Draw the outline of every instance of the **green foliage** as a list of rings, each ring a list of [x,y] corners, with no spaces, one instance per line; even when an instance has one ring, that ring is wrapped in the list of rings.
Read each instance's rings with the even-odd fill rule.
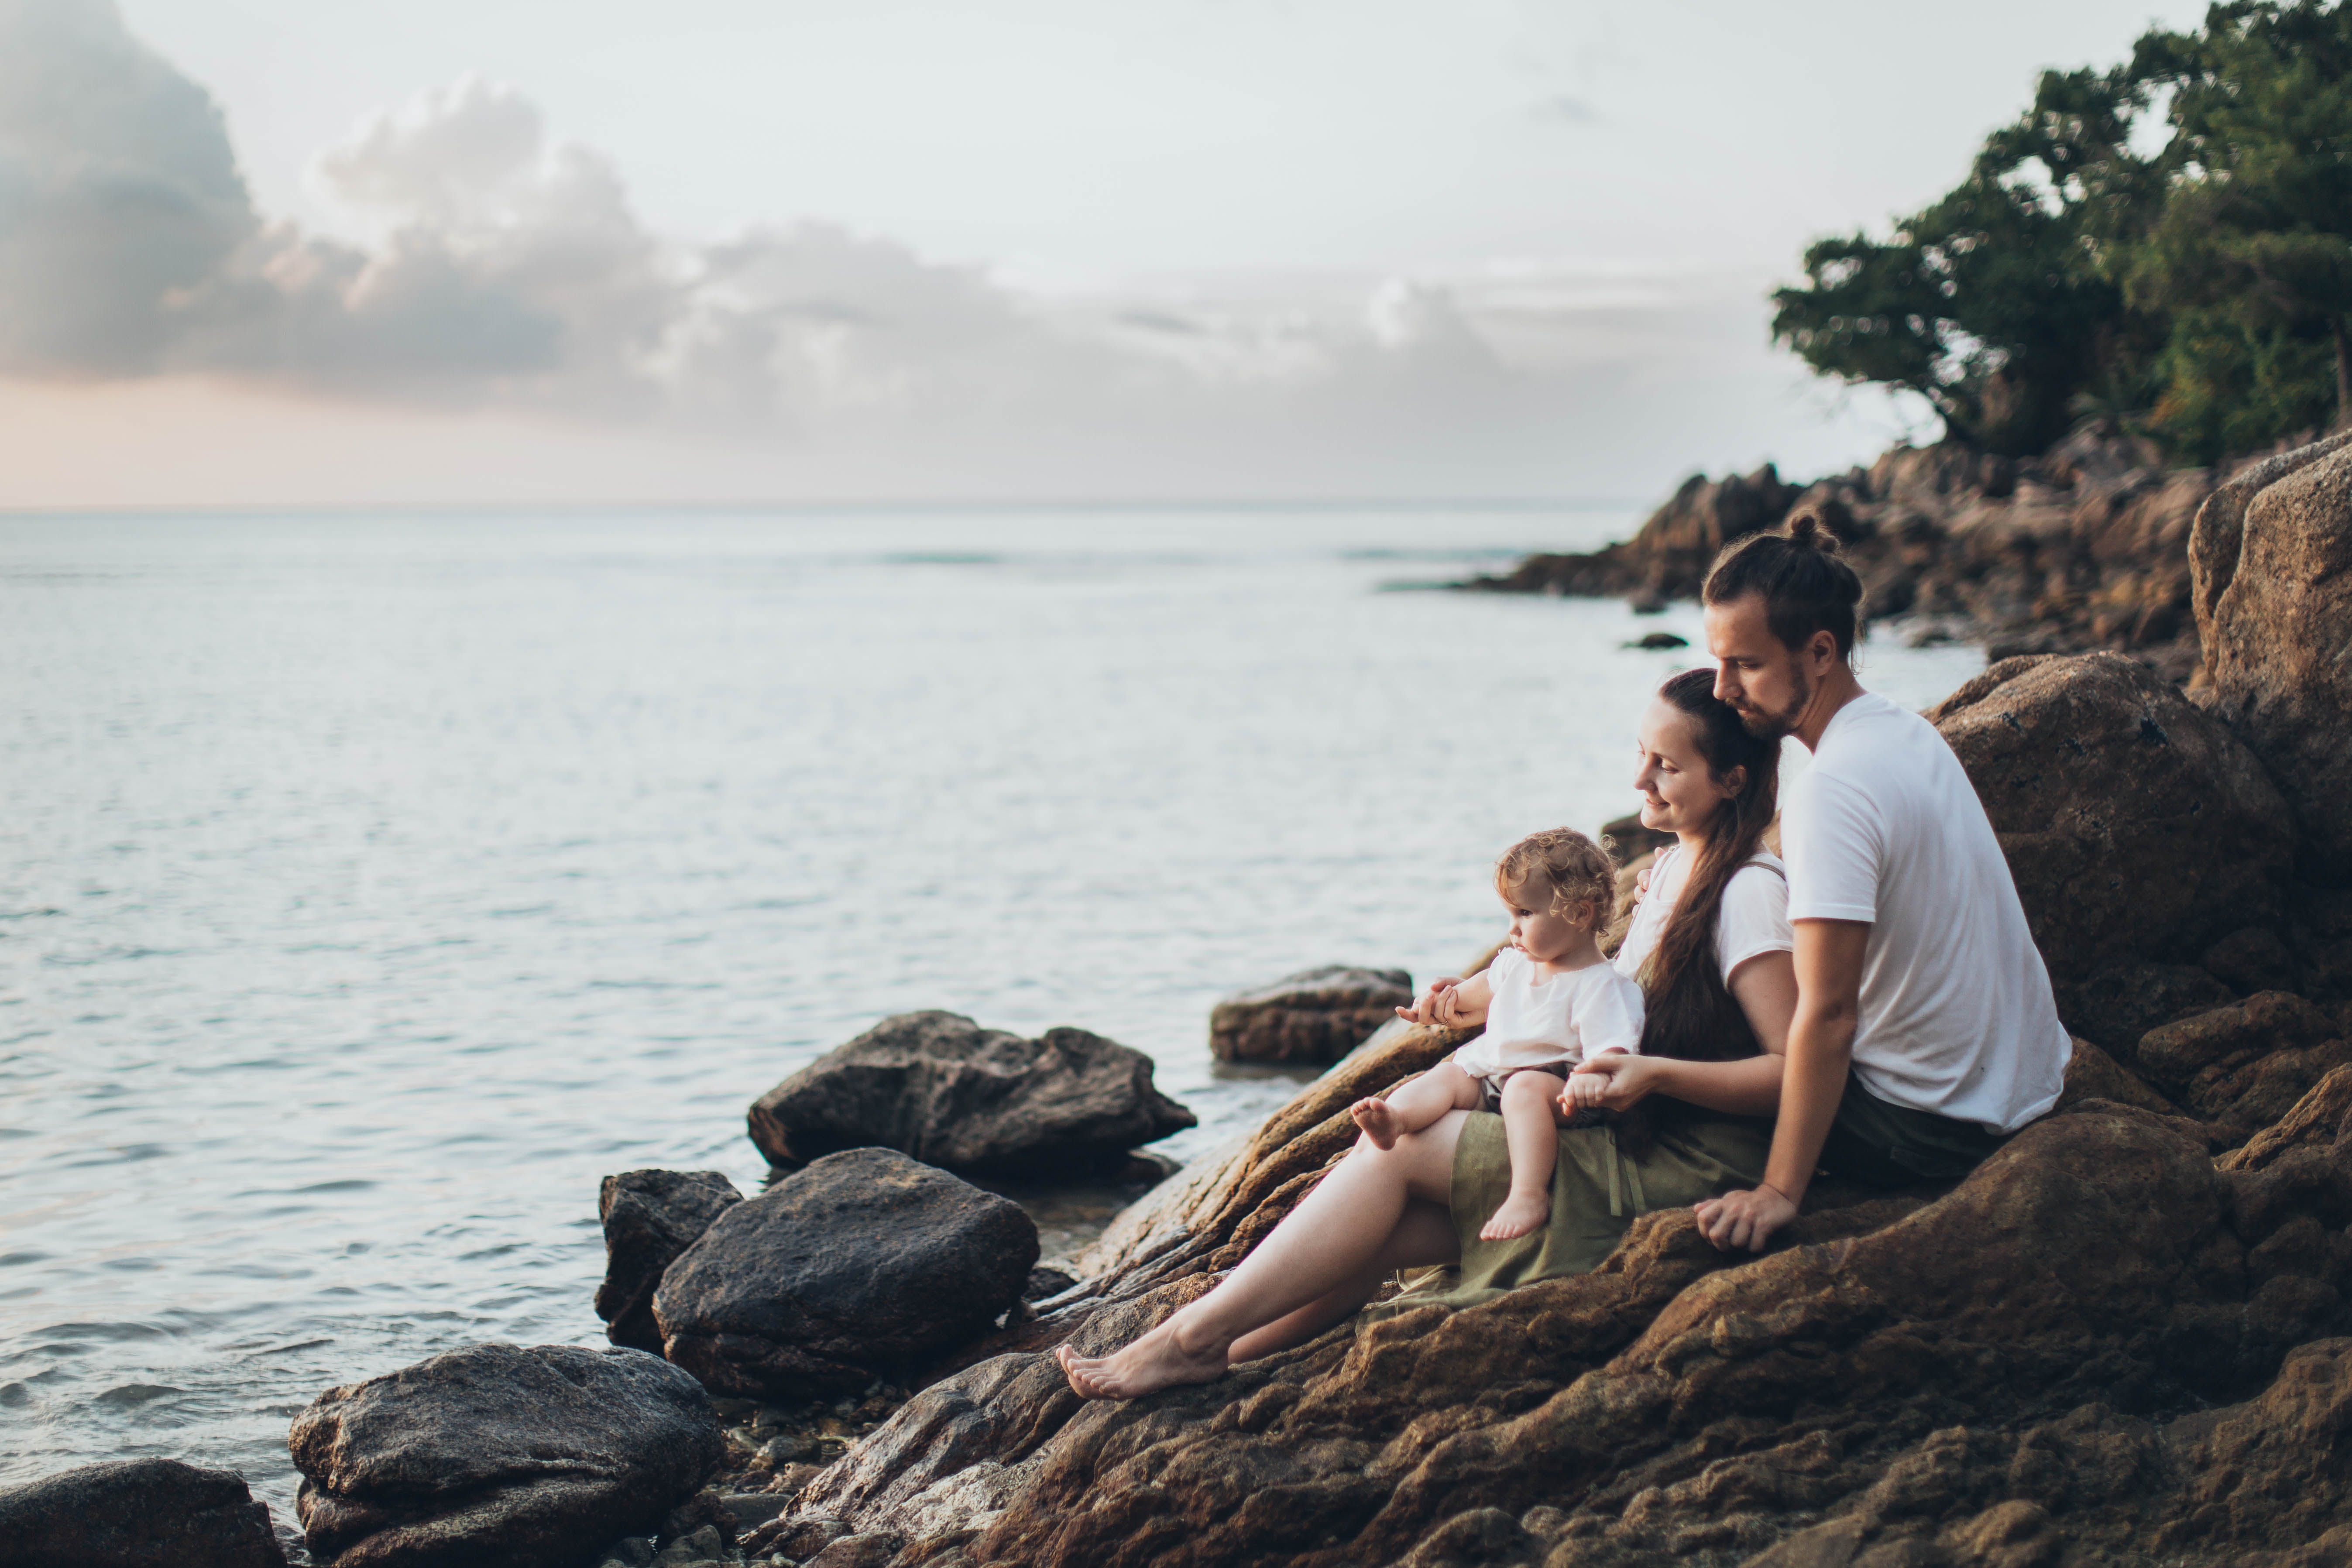
[[[1953,437],[2012,455],[2041,450],[2085,413],[2104,413],[2154,434],[2179,456],[2203,460],[2261,446],[2343,416],[2352,398],[2345,328],[2352,317],[2352,0],[2242,0],[2212,7],[2200,33],[2149,32],[2122,68],[2045,73],[2026,114],[1990,136],[1965,181],[1932,205],[1895,223],[1883,240],[1863,233],[1817,241],[1804,255],[1805,282],[1775,292],[1774,334],[1822,374],[1916,391],[1939,411]]]

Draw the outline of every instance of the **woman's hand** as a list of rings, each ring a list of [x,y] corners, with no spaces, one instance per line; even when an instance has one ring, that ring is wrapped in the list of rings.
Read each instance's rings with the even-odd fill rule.
[[[1444,977],[1432,982],[1428,988],[1411,1007],[1398,1006],[1394,1010],[1398,1017],[1421,1025],[1435,1024],[1445,1026],[1460,1026],[1452,1016],[1454,1012],[1454,991],[1461,984],[1459,977]]]
[[[1595,1104],[1609,1110],[1626,1110],[1661,1087],[1668,1070],[1660,1059],[1613,1050],[1595,1055],[1580,1063],[1570,1076],[1569,1088],[1559,1096],[1560,1109],[1567,1114]],[[1584,1098],[1593,1092],[1582,1085],[1597,1079],[1602,1080],[1597,1098]]]

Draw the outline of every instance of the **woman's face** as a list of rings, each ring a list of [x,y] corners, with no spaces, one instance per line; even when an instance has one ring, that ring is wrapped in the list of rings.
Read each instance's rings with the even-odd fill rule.
[[[1724,801],[1736,795],[1742,782],[1741,770],[1736,769],[1722,781],[1715,778],[1699,749],[1696,720],[1663,700],[1656,700],[1646,709],[1638,731],[1639,769],[1634,782],[1643,799],[1640,818],[1644,827],[1665,832],[1703,834]]]

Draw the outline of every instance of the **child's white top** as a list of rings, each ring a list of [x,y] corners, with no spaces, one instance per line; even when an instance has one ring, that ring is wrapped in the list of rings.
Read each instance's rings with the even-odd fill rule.
[[[1455,1065],[1475,1077],[1493,1077],[1523,1068],[1568,1068],[1586,1058],[1611,1049],[1637,1052],[1645,1012],[1640,986],[1605,962],[1538,979],[1533,961],[1517,948],[1505,947],[1486,971],[1491,992],[1484,1034],[1455,1052]]]

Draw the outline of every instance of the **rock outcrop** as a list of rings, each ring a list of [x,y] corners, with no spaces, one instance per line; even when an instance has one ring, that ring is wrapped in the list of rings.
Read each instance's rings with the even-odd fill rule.
[[[1997,833],[2070,1027],[2114,1050],[2168,1016],[2147,1016],[2148,966],[2197,966],[2224,942],[2221,963],[2268,940],[2282,952],[2295,842],[2290,810],[2252,753],[2229,730],[2137,663],[2111,652],[2073,657],[2019,657],[1994,664],[1927,713],[1964,764]],[[2183,1011],[2228,998],[2221,985],[2179,983]],[[2104,1005],[2111,991],[2128,1005],[2121,1010]]]
[[[2141,443],[2095,425],[2078,431],[2039,458],[2021,461],[1975,452],[1957,443],[1891,449],[1871,466],[1801,487],[1783,482],[1769,466],[1745,479],[1690,479],[1629,540],[1589,555],[1533,555],[1507,574],[1462,584],[1471,589],[1629,597],[1640,607],[1693,596],[1719,545],[1778,524],[1799,507],[1815,511],[1839,536],[1865,584],[1872,617],[1904,617],[1914,639],[1986,638],[1996,654],[2118,648],[2154,664],[2171,679],[2188,679],[2198,667],[2188,543],[2192,520],[2222,475],[2205,469],[2168,470]]]
[[[684,1372],[635,1350],[485,1344],[445,1353],[410,1367],[323,1394],[292,1423],[288,1447],[304,1479],[296,1504],[312,1555],[332,1568],[429,1568],[478,1564],[516,1568],[573,1568],[615,1537],[647,1531],[698,1488],[723,1453],[717,1418],[705,1390]]]
[[[94,1464],[0,1490],[0,1561],[12,1568],[284,1568],[286,1559],[272,1528],[267,1506],[252,1498],[246,1482],[236,1474],[160,1458]]]
[[[600,1188],[599,1215],[607,1250],[607,1272],[593,1303],[613,1342],[660,1354],[663,1341],[652,1311],[652,1298],[665,1270],[697,1240],[717,1216],[743,1197],[722,1173],[639,1170],[604,1177]]]
[[[1142,1053],[1078,1028],[1055,1028],[1035,1040],[981,1026],[959,1015],[932,1010],[891,1017],[784,1080],[751,1106],[749,1134],[772,1163],[790,1167],[853,1147],[886,1147],[941,1168],[984,1173],[1064,1172],[1077,1164],[1117,1164],[1131,1150],[1196,1124],[1191,1112],[1153,1087],[1153,1061]]]
[[[1015,1305],[1039,1253],[1035,1226],[1017,1205],[888,1150],[858,1149],[830,1155],[721,1215],[665,1274],[653,1303],[667,1357],[719,1394],[792,1400],[854,1390],[979,1336]]]
[[[2334,883],[2352,882],[2352,671],[2341,656],[2352,638],[2352,430],[2257,464],[2218,490],[2199,512],[2190,546],[2194,608],[2218,710],[2244,735],[2273,773],[2296,811],[2312,852],[2311,872]]]
[[[1402,970],[1330,966],[1292,973],[1271,984],[1223,999],[1213,1008],[1209,1022],[1211,1052],[1220,1061],[1328,1065],[1343,1058],[1394,1018],[1394,1007],[1411,1005],[1415,997],[1410,975]]]

